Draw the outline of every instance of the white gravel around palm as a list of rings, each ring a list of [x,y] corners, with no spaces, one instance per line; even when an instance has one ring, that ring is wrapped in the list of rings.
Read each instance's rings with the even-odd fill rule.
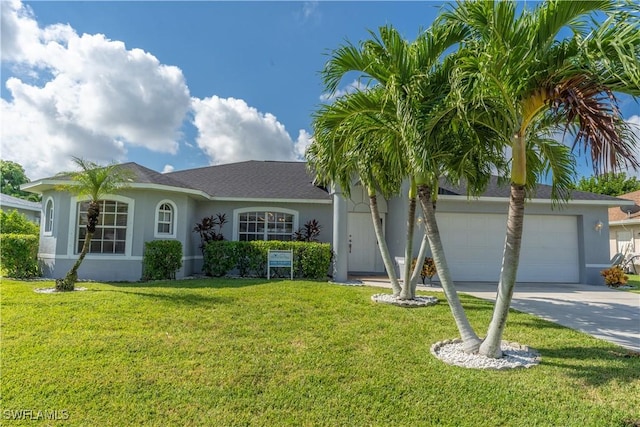
[[[410,300],[401,299],[391,294],[374,294],[371,298],[374,302],[390,304],[403,307],[407,307],[411,308],[416,307],[424,307],[434,305],[438,303],[438,299],[434,297],[428,296],[417,296]]]
[[[33,290],[37,293],[51,294],[54,293],[68,293],[66,292],[57,291],[55,288],[37,288]],[[87,289],[88,288],[80,287],[75,287],[73,292],[80,291],[86,291]]]
[[[431,353],[436,357],[448,364],[473,369],[487,369],[502,370],[524,368],[529,368],[540,363],[541,358],[538,352],[523,345],[503,341],[501,347],[503,353],[503,357],[499,359],[491,358],[476,354],[469,354],[464,352],[462,341],[459,339],[442,341],[435,344],[431,347]]]

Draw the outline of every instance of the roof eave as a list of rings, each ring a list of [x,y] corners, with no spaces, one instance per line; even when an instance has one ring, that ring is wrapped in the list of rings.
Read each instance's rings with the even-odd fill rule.
[[[609,226],[614,226],[621,225],[619,226],[631,225],[640,224],[640,218],[635,218],[633,219],[628,219],[612,221],[609,221]]]
[[[581,200],[571,199],[566,203],[570,205],[595,205],[611,207],[622,206],[627,206],[636,204],[633,201],[621,199],[615,200]],[[493,203],[506,203],[510,199],[507,197],[489,197],[487,196],[471,197],[460,195],[439,195],[438,199],[442,200],[457,201],[477,201]],[[535,204],[547,204],[552,203],[552,199],[546,199],[534,198],[526,200],[526,203]]]
[[[58,186],[65,185],[69,185],[72,181],[67,180],[53,179],[44,179],[40,180],[31,182],[19,185],[21,190],[26,191],[37,194],[41,194],[45,191],[50,190]]]
[[[0,208],[8,207],[8,208],[24,210],[35,212],[41,212],[41,207],[35,207],[23,205],[15,203],[9,201],[5,201],[1,204]]]
[[[200,190],[158,184],[146,183],[131,183],[125,188],[134,189],[167,191],[181,193],[203,198],[210,201],[212,196]],[[46,179],[23,184],[19,187],[23,190],[38,194],[51,190],[63,185],[74,185],[73,181],[65,180]]]
[[[243,197],[224,197],[214,196],[210,199],[214,201],[235,202],[241,202],[264,203],[290,203],[313,204],[331,204],[332,200],[328,198],[326,199],[309,199],[275,198],[265,198]]]

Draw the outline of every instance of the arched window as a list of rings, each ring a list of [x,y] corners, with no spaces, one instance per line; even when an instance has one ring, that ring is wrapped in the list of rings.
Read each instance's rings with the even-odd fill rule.
[[[45,235],[52,235],[53,233],[54,210],[54,206],[53,199],[49,198],[46,203],[45,208],[45,216],[44,231]]]
[[[297,230],[298,216],[298,212],[292,210],[280,208],[242,208],[234,211],[234,235],[237,240],[241,241],[264,240],[277,240],[288,241],[292,240],[294,231]]]
[[[175,237],[176,235],[175,229],[176,219],[176,206],[171,200],[163,200],[156,206],[156,217],[154,235],[161,238]]]

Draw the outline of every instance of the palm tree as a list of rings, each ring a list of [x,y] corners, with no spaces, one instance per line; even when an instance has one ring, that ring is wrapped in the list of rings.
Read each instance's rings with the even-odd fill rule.
[[[374,229],[383,261],[391,282],[393,294],[398,296],[402,290],[395,272],[394,265],[388,249],[381,225],[382,221],[378,207],[377,198],[379,192],[385,197],[397,194],[400,190],[403,176],[398,172],[403,170],[402,158],[397,156],[398,151],[383,152],[398,140],[393,131],[393,115],[382,101],[383,91],[378,87],[365,92],[358,92],[344,96],[332,104],[321,106],[314,116],[314,140],[305,154],[310,168],[320,181],[336,184],[340,186],[348,198],[354,177],[358,178],[363,188],[367,191]]]
[[[396,168],[401,177],[409,182],[406,259],[410,260],[413,252],[412,243],[415,220],[416,198],[419,194],[423,212],[432,211],[432,215],[425,215],[427,238],[422,241],[420,253],[424,255],[428,243],[437,261],[438,271],[455,320],[468,351],[476,351],[481,342],[469,324],[448,272],[434,214],[439,178],[447,175],[453,179],[465,178],[470,182],[469,189],[474,192],[480,191],[490,176],[487,161],[496,163],[495,154],[488,153],[487,146],[469,143],[476,131],[460,122],[453,130],[450,122],[456,118],[456,105],[447,105],[449,87],[448,76],[455,61],[448,61],[442,68],[438,62],[443,52],[464,34],[457,34],[444,27],[433,28],[422,34],[414,43],[406,43],[392,27],[382,27],[379,35],[357,47],[350,44],[335,51],[323,72],[325,83],[330,92],[334,91],[345,74],[352,71],[362,72],[364,79],[375,85],[370,89],[345,97],[332,106],[322,107],[315,121],[332,134],[352,140],[351,148],[333,149],[333,155],[319,161],[325,171],[331,170],[327,177],[335,180],[336,170],[349,162],[345,160],[351,156],[366,162],[369,158],[365,153],[381,153],[389,168]],[[400,298],[409,299],[415,296],[415,282],[411,279],[419,273],[420,263],[410,275],[411,262],[406,262],[403,285],[400,290]],[[335,144],[336,138],[326,138],[317,128],[315,146],[310,151],[313,157],[323,149],[318,146]],[[339,108],[348,104],[337,121],[326,120]],[[356,96],[369,102],[353,102]],[[344,178],[347,183],[351,176],[347,173]],[[375,92],[376,99],[371,99]]]
[[[507,232],[497,296],[492,320],[479,352],[490,357],[501,357],[500,345],[514,289],[522,240],[525,199],[535,185],[536,178],[551,175],[554,195],[560,201],[568,200],[575,160],[561,145],[552,143],[551,133],[564,127],[564,131],[574,136],[573,148],[588,154],[596,172],[614,170],[622,165],[638,167],[633,148],[636,141],[620,114],[614,92],[626,93],[637,97],[640,93],[640,27],[637,12],[630,3],[621,3],[607,0],[575,2],[548,0],[531,10],[525,8],[518,15],[516,3],[511,1],[458,2],[456,6],[443,14],[437,24],[457,27],[468,35],[458,51],[458,72],[452,77],[469,120],[475,120],[494,130],[500,141],[511,150],[510,184],[511,188],[507,225]],[[596,12],[606,16],[602,24],[595,24]]]
[[[64,279],[56,279],[56,291],[73,291],[77,280],[77,272],[86,255],[89,251],[91,241],[96,229],[100,213],[100,201],[107,195],[114,194],[127,186],[132,177],[130,172],[115,164],[104,166],[73,156],[73,161],[80,169],[79,171],[62,173],[66,177],[71,178],[71,183],[59,187],[62,190],[67,191],[79,197],[88,197],[89,203],[87,214],[86,235],[81,253],[71,269],[66,275]]]
[[[382,102],[393,117],[387,123],[393,122],[393,138],[385,139],[393,144],[385,150],[392,153],[397,158],[406,158],[409,143],[415,136],[413,111],[420,102],[419,85],[429,74],[443,53],[454,43],[460,40],[461,36],[442,27],[434,32],[424,32],[412,43],[407,42],[393,27],[380,27],[379,35],[371,33],[372,38],[356,46],[349,43],[337,49],[333,52],[322,73],[325,86],[330,93],[334,93],[339,84],[347,73],[360,72],[362,80],[383,89]],[[403,299],[412,299],[415,295],[415,284],[411,281],[415,274],[411,274],[411,259],[413,255],[413,242],[417,197],[416,176],[410,171],[411,165],[405,161],[401,173],[409,181],[407,225],[405,254],[406,264],[402,274],[404,283],[399,296]]]

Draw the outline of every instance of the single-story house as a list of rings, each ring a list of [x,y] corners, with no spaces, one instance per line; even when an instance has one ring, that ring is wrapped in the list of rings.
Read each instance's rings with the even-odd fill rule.
[[[335,253],[334,280],[346,280],[349,273],[385,273],[373,230],[366,192],[355,184],[347,200],[338,190],[319,187],[303,162],[247,161],[161,174],[132,162],[120,165],[132,171],[136,177],[128,188],[104,201],[99,226],[91,246],[91,251],[80,268],[79,277],[100,280],[140,280],[142,273],[142,259],[145,242],[157,239],[176,239],[183,243],[184,264],[177,277],[200,273],[202,265],[199,236],[192,231],[196,223],[208,216],[224,213],[228,221],[220,230],[227,240],[286,240],[307,221],[316,219],[323,228],[319,240],[331,243]],[[535,196],[527,203],[523,246],[518,277],[520,282],[603,283],[598,272],[609,264],[607,208],[630,202],[610,197],[574,191],[572,200],[562,208],[553,208],[550,198],[550,186],[540,185]],[[468,199],[465,189],[443,184],[438,201],[437,214],[443,242],[454,280],[497,282],[505,234],[509,188],[499,186],[495,179],[481,198]],[[39,180],[23,185],[23,189],[42,194],[42,208],[46,215],[41,230],[39,257],[46,277],[62,277],[77,258],[83,242],[83,214],[87,204],[57,187],[64,180],[58,176]],[[378,199],[388,246],[393,257],[404,257],[405,230],[407,205],[403,198]],[[414,247],[417,254],[422,231],[419,219]]]
[[[9,212],[14,210],[24,215],[28,220],[40,225],[41,211],[41,203],[31,201],[0,193],[0,209],[6,212]]]
[[[629,259],[636,255],[640,255],[640,191],[636,191],[621,195],[618,198],[629,200],[631,204],[609,208],[608,217],[609,231],[610,253],[611,258],[618,253],[622,253]],[[636,259],[633,263],[640,264],[640,259]],[[636,267],[636,271],[640,271],[640,268]]]

